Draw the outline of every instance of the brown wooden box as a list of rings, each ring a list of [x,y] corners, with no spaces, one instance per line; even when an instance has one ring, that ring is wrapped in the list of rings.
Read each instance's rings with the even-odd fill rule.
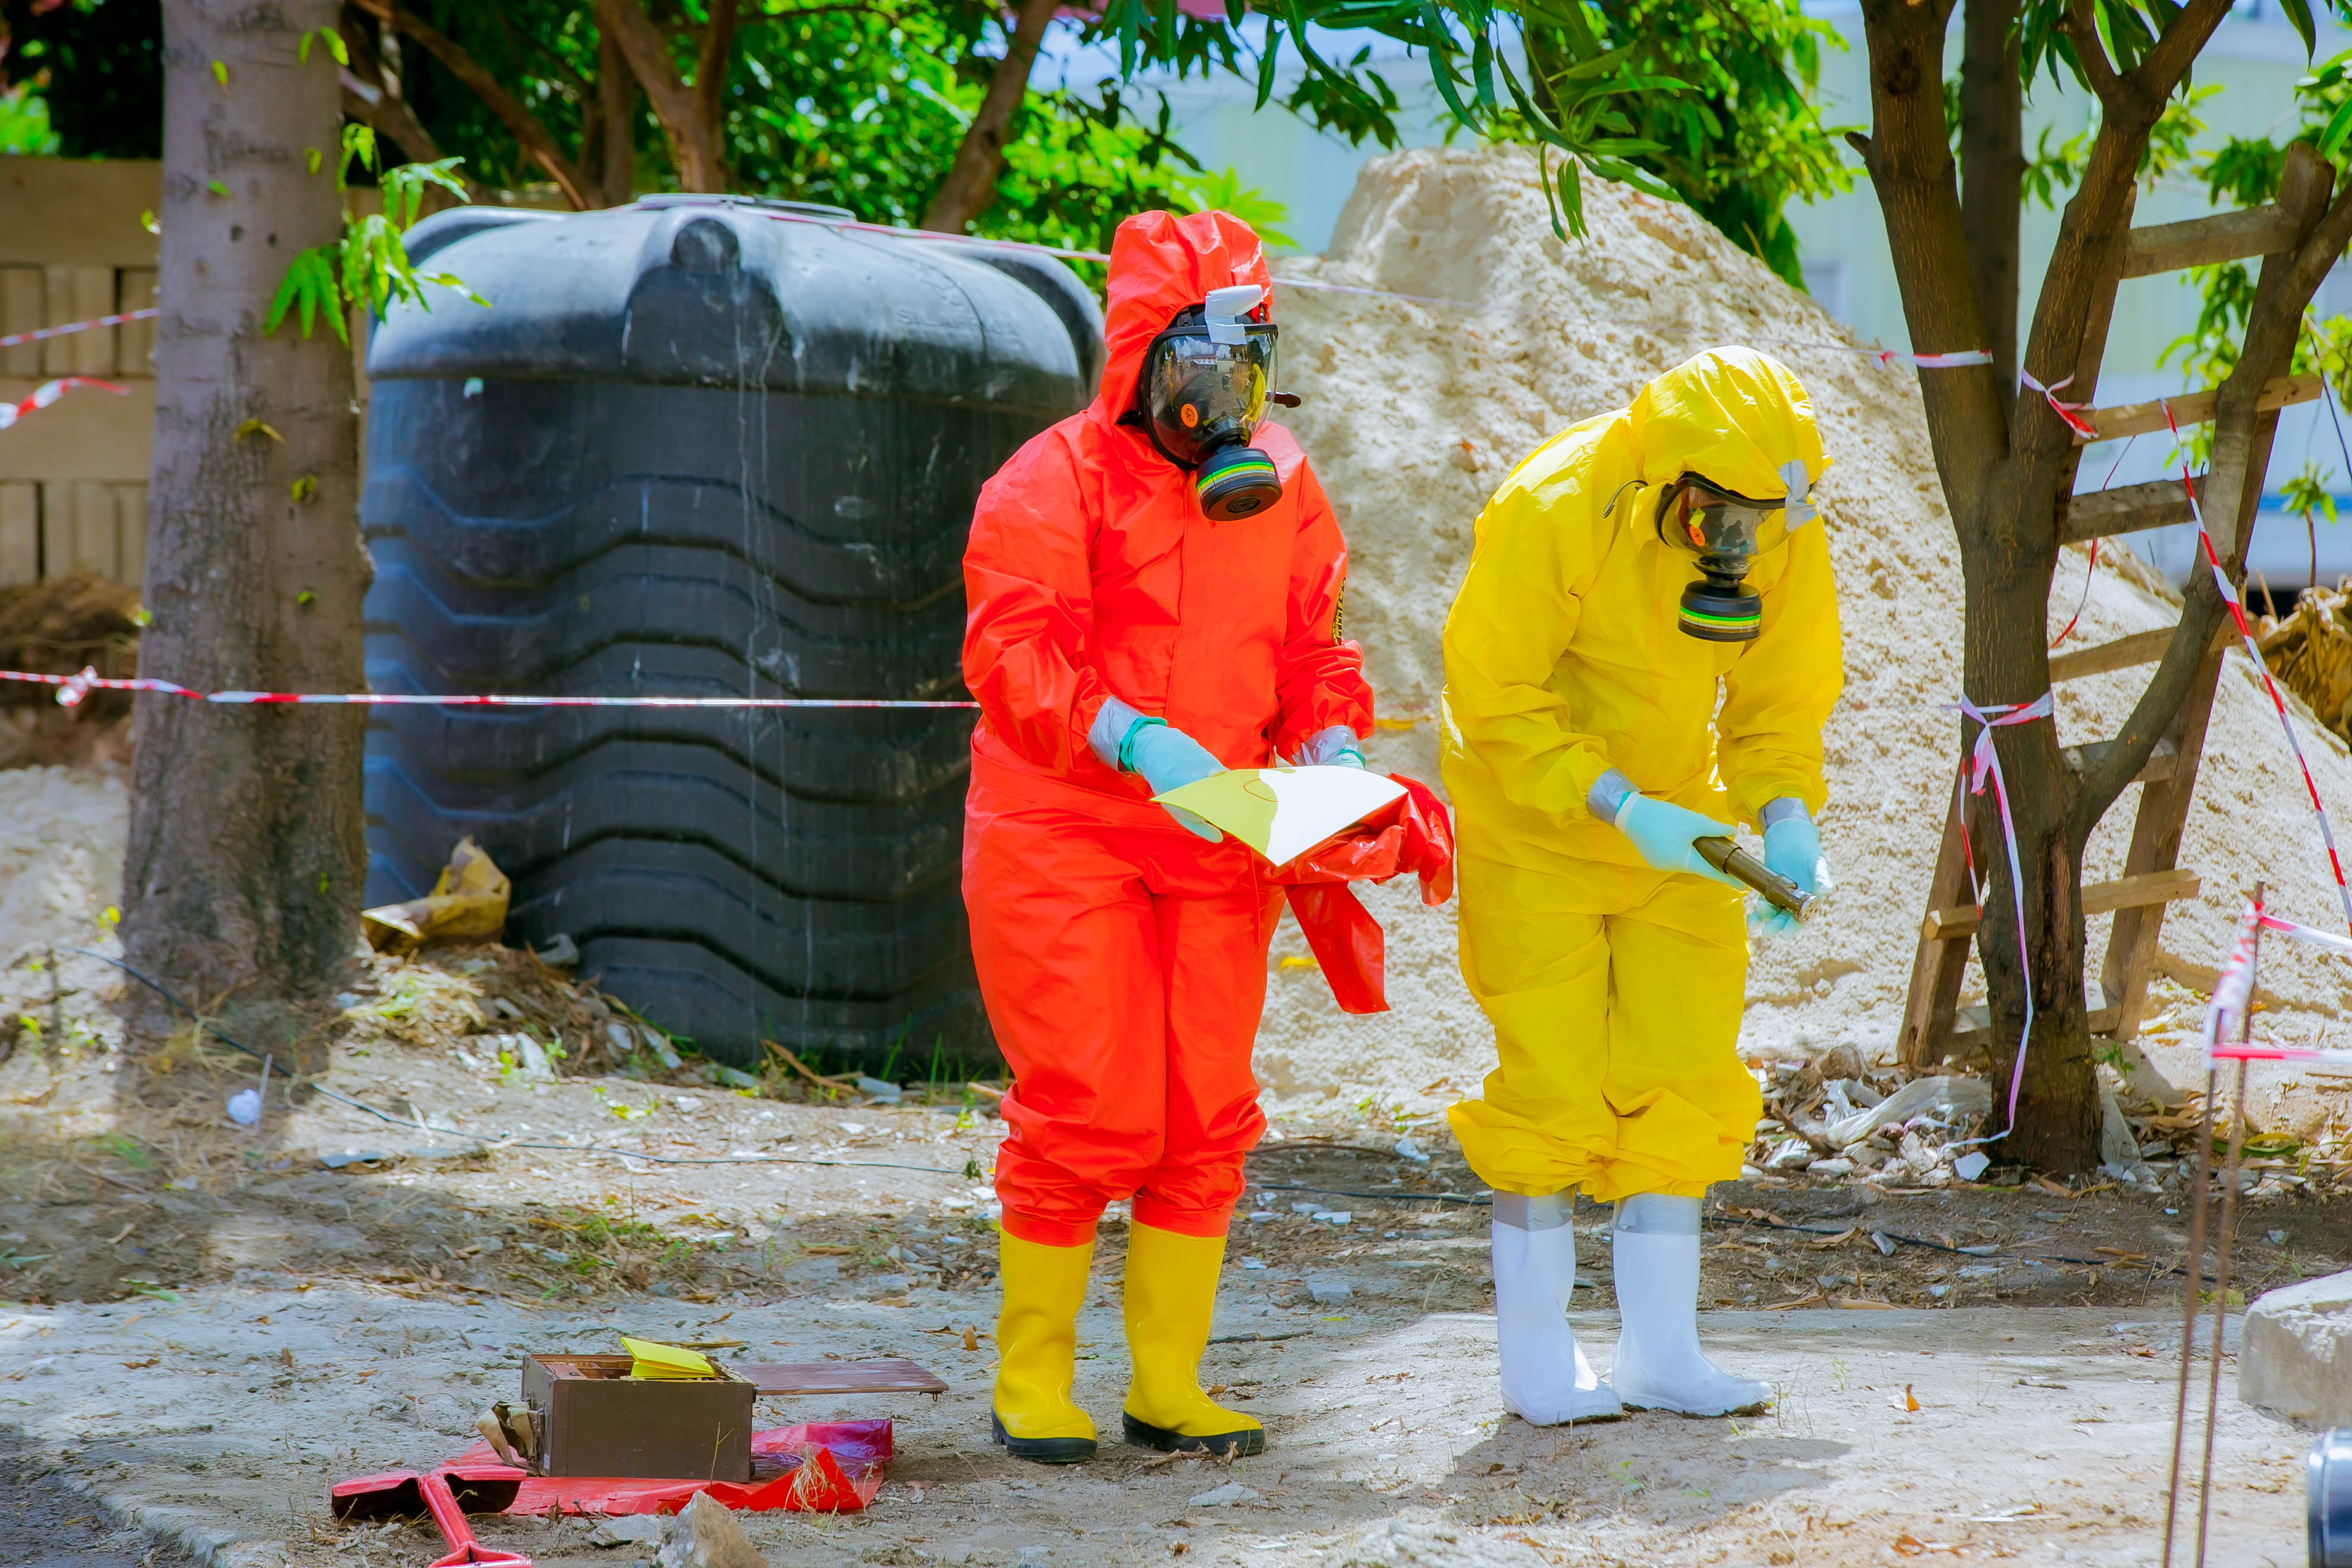
[[[751,1480],[755,1384],[719,1366],[715,1380],[631,1379],[629,1355],[526,1355],[520,1381],[534,1439],[530,1459],[534,1473],[555,1476],[709,1479],[743,1483]]]

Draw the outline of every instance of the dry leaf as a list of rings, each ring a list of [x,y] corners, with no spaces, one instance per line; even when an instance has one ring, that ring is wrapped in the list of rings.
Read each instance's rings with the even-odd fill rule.
[[[976,1352],[979,1348],[978,1332],[975,1326],[967,1326],[963,1338],[963,1348],[969,1352]]]
[[[1861,1233],[1859,1227],[1850,1227],[1840,1234],[1813,1240],[1806,1244],[1817,1249],[1832,1248],[1842,1246]]]
[[[131,1370],[142,1370],[157,1364],[161,1358],[152,1356],[144,1360],[121,1363],[124,1367]]]
[[[1919,1555],[1927,1550],[1926,1544],[1906,1531],[1896,1537],[1893,1544],[1894,1550],[1903,1555]]]

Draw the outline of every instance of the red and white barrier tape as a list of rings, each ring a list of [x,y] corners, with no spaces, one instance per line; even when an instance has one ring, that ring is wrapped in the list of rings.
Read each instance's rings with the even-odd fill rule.
[[[2266,931],[2346,958],[2352,958],[2352,940],[2272,916],[2259,900],[2248,904],[2208,1003],[2204,1037],[2208,1063],[2222,1060],[2252,1060],[2307,1062],[2352,1068],[2352,1050],[2284,1047],[2224,1038],[2245,1018],[2252,1003],[2257,932]]]
[[[1862,354],[1875,359],[1887,369],[1905,364],[1915,370],[1957,368],[1992,364],[1990,353],[1979,350],[1923,354],[1896,350],[1825,342],[1793,340],[1753,340],[1778,346]]]
[[[0,669],[0,680],[56,687],[60,706],[76,707],[92,691],[111,690],[157,693],[215,705],[474,706],[512,708],[648,708],[701,710],[770,709],[973,710],[979,705],[968,700],[898,700],[723,697],[719,698],[552,696],[493,694],[307,693],[243,690],[199,691],[174,682],[152,678],[105,679],[88,668],[71,676]]]
[[[2031,976],[2030,952],[2024,923],[2021,871],[2012,816],[1992,730],[2052,718],[2054,692],[2047,690],[2032,702],[1979,706],[1963,695],[1951,707],[1980,727],[1956,788],[1955,805],[1973,886],[1979,886],[1966,832],[1965,796],[1983,794],[1990,775],[2000,820],[2011,876],[2021,972],[2024,979],[2025,1016],[2012,1071],[2005,1130],[1992,1138],[1971,1142],[1997,1142],[2014,1128],[2026,1058],[2035,1016]]]
[[[49,406],[59,401],[67,391],[78,387],[94,388],[116,395],[124,395],[128,389],[114,384],[89,377],[69,376],[42,384],[28,396],[16,404],[0,404],[0,431],[5,431],[29,414]]]
[[[2260,676],[2301,773],[2326,849],[2348,931],[2352,930],[2352,888],[2347,888],[2345,870],[2320,795],[2277,686],[2253,638],[2240,597],[2221,566],[2203,519],[2195,487],[2184,456],[2181,466],[2181,479],[2205,559],[2217,589],[2228,607],[2243,648]],[[2169,430],[2178,443],[2179,432],[2168,399],[2162,404]]]
[[[2077,435],[2092,439],[2097,439],[2098,431],[2080,416],[2080,411],[2092,405],[2087,403],[2066,402],[2055,395],[2070,385],[2074,376],[2070,374],[2057,383],[2046,385],[2021,366],[2020,378],[2022,384],[2041,394],[2053,411]]]
[[[132,311],[101,317],[0,337],[0,349],[7,348],[121,324],[157,318],[161,315],[160,308],[148,308]]]

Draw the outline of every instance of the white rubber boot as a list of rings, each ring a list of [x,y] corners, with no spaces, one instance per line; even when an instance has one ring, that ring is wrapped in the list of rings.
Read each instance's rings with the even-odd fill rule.
[[[1618,1419],[1623,1414],[1618,1399],[1590,1366],[1566,1319],[1575,1272],[1572,1195],[1564,1193],[1535,1197],[1496,1193],[1491,1233],[1502,1397],[1506,1408],[1537,1426]]]
[[[1619,1202],[1613,1230],[1614,1284],[1621,1315],[1621,1335],[1612,1371],[1613,1386],[1625,1407],[1671,1411],[1696,1417],[1759,1412],[1774,1396],[1769,1384],[1730,1376],[1715,1366],[1699,1349],[1696,1322],[1696,1295],[1699,1280],[1699,1199],[1643,1194]]]

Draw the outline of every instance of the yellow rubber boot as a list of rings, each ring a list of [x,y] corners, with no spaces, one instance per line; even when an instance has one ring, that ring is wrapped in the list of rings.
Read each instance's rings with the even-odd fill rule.
[[[1224,1237],[1199,1237],[1138,1225],[1131,1227],[1125,1285],[1125,1321],[1133,1374],[1122,1417],[1126,1441],[1163,1451],[1194,1450],[1254,1456],[1265,1450],[1264,1430],[1255,1419],[1213,1403],[1198,1384],[1198,1365],[1207,1341],[1225,1245]]]
[[[1000,1279],[1003,1297],[997,1329],[1000,1360],[993,1393],[992,1434],[1013,1457],[1042,1463],[1075,1463],[1092,1459],[1097,1453],[1097,1432],[1089,1416],[1071,1400],[1076,1345],[1076,1318],[1087,1289],[1093,1246],[1053,1247],[1028,1242],[1000,1231]]]

